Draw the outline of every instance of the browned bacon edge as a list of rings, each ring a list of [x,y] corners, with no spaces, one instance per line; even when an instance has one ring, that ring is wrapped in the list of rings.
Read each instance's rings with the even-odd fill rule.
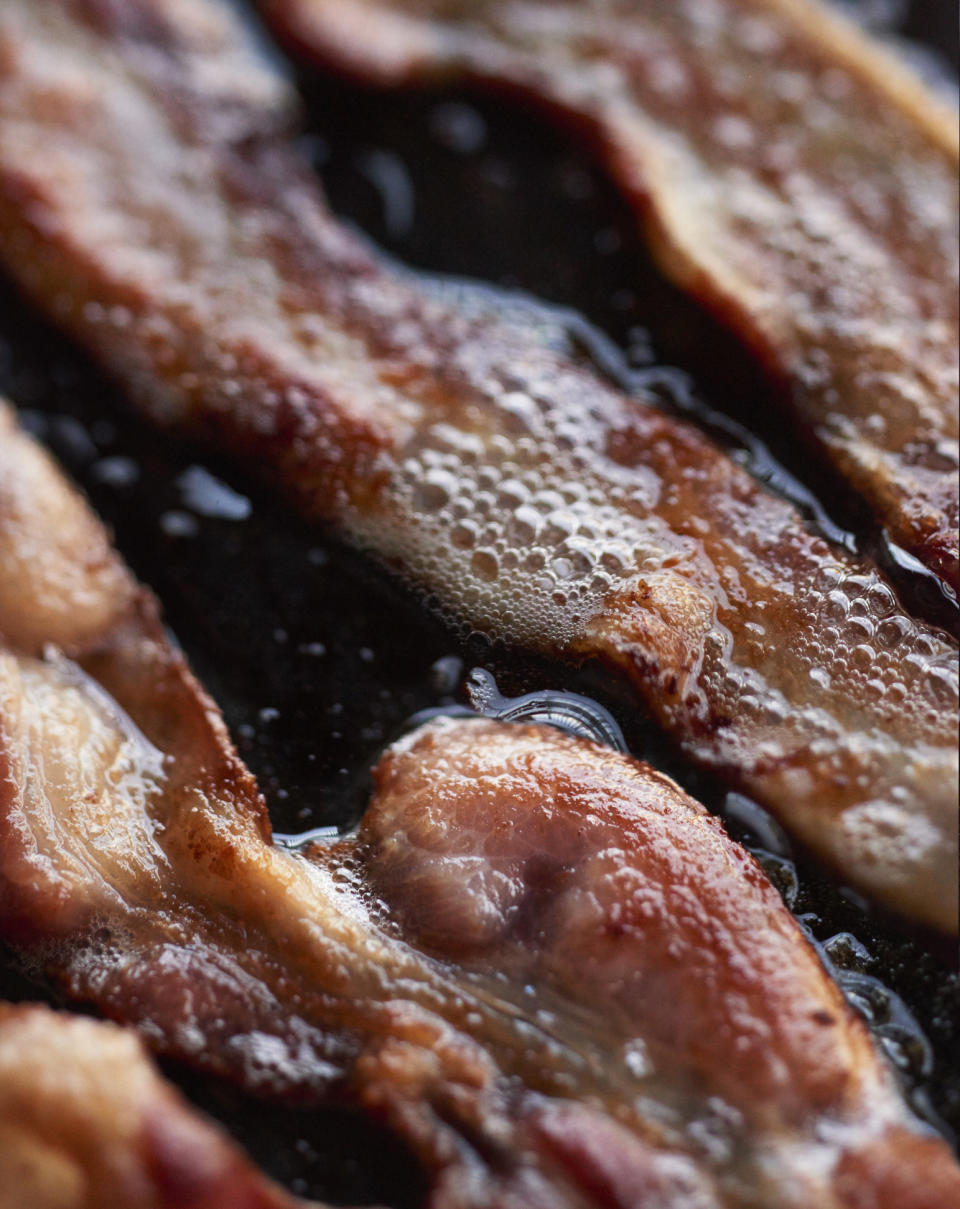
[[[664,273],[720,319],[764,364],[802,426],[833,466],[868,503],[893,538],[956,590],[958,585],[957,368],[957,121],[897,62],[824,6],[809,0],[730,0],[664,5],[655,0],[592,6],[549,1],[487,0],[468,6],[395,0],[261,0],[260,6],[284,39],[325,66],[379,87],[468,83],[511,92],[559,117],[594,149],[637,214]],[[802,190],[790,178],[806,172]]]
[[[756,862],[667,778],[605,748],[540,728],[448,719],[420,729],[388,752],[376,772],[376,790],[357,835],[301,855],[273,846],[262,800],[229,743],[220,716],[163,634],[148,596],[133,582],[78,495],[0,407],[0,547],[8,593],[0,598],[0,934],[32,967],[117,1020],[136,1025],[150,1046],[262,1094],[354,1103],[390,1125],[430,1172],[432,1209],[734,1209],[864,1208],[939,1209],[960,1193],[960,1173],[944,1143],[909,1117],[885,1065]],[[200,1132],[198,1149],[215,1173],[223,1160],[222,1142]],[[73,1111],[61,1088],[48,1124]]]
[[[0,1208],[5,1209],[289,1209],[306,1205],[266,1181],[216,1128],[188,1106],[155,1070],[134,1032],[39,1007],[0,1005]]]
[[[861,890],[925,923],[950,932],[957,928],[957,650],[949,637],[908,617],[872,564],[840,553],[806,531],[797,514],[691,429],[618,392],[515,326],[440,303],[386,266],[329,215],[309,173],[275,133],[292,104],[282,81],[264,66],[221,4],[139,0],[120,6],[102,0],[5,0],[0,21],[0,257],[32,297],[103,360],[152,419],[200,434],[273,479],[308,515],[324,519],[407,575],[460,622],[551,655],[604,661],[628,677],[646,707],[691,758],[763,802],[805,843]]]

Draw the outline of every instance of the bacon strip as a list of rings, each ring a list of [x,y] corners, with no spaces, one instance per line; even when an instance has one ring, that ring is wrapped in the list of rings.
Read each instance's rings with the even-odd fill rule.
[[[904,70],[845,23],[811,0],[617,0],[605,4],[566,0],[484,0],[468,5],[442,0],[261,0],[279,32],[324,64],[380,86],[460,80],[512,91],[559,115],[590,142],[637,214],[664,273],[720,318],[762,361],[793,406],[794,416],[897,541],[955,588],[958,580],[958,242],[957,123]]]
[[[43,641],[43,621],[0,644],[0,935],[72,994],[137,1027],[151,1046],[267,1094],[295,1095],[308,1104],[334,1095],[379,1116],[409,1143],[431,1173],[432,1209],[524,1209],[878,1206],[937,1209],[960,1194],[960,1173],[945,1144],[908,1115],[886,1066],[756,862],[668,778],[609,749],[541,728],[448,718],[421,729],[387,753],[376,773],[376,789],[358,834],[302,855],[274,846],[256,788],[229,745],[216,710],[167,643],[142,591],[94,635],[79,617],[72,661]],[[3,417],[3,481],[21,500],[61,496],[76,530],[93,535],[96,524],[47,459]],[[33,549],[61,562],[63,577],[111,612],[90,542],[64,551],[39,510],[21,516],[0,508],[0,532],[27,524]],[[10,634],[23,613],[2,608],[0,633]]]
[[[305,1205],[264,1180],[217,1129],[192,1110],[158,1075],[134,1034],[111,1025],[54,1013],[44,1008],[0,1006],[0,1208],[7,1209],[226,1209],[293,1209]]]
[[[377,259],[329,216],[310,176],[271,130],[281,121],[289,99],[248,49],[233,19],[216,3],[5,0],[0,18],[0,255],[30,294],[96,353],[156,421],[198,432],[274,479],[306,513],[329,522],[409,575],[456,619],[533,649],[574,659],[599,658],[624,673],[648,708],[691,757],[765,803],[799,837],[863,891],[942,930],[957,928],[957,647],[944,634],[909,619],[872,565],[841,554],[807,532],[791,507],[770,495],[693,430],[618,392],[521,331],[438,303]]]

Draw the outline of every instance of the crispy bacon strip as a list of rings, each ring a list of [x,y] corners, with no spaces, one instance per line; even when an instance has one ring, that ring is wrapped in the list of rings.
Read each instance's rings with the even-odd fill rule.
[[[51,1012],[39,1006],[13,1007],[0,1004],[0,1208],[7,1209],[275,1209],[307,1207],[266,1181],[219,1131],[188,1106],[157,1074],[135,1034],[112,1025]]]
[[[896,1205],[901,1209],[938,1209],[960,1193],[960,1172],[944,1143],[908,1116],[887,1068],[758,865],[709,815],[667,779],[626,756],[546,729],[447,719],[421,729],[386,753],[359,834],[302,855],[274,846],[256,787],[233,753],[214,707],[167,644],[143,592],[112,610],[105,593],[93,518],[59,480],[54,466],[4,417],[2,481],[21,498],[59,498],[85,543],[66,551],[39,509],[20,515],[0,508],[0,533],[13,526],[88,599],[113,617],[95,634],[79,616],[71,660],[43,642],[44,619],[0,644],[0,932],[33,965],[115,1018],[136,1024],[151,1047],[239,1080],[254,1091],[295,1094],[308,1103],[333,1094],[368,1109],[406,1138],[432,1174],[430,1206],[485,1209],[782,1207]],[[12,634],[35,580],[21,563],[19,606],[0,609],[0,634]]]
[[[693,430],[614,390],[521,330],[438,303],[380,262],[328,214],[309,174],[270,131],[286,108],[284,89],[247,50],[234,20],[215,2],[5,0],[0,15],[0,255],[33,297],[101,357],[155,420],[199,432],[275,479],[307,514],[325,519],[408,574],[459,620],[534,649],[576,659],[596,657],[623,671],[654,715],[689,755],[762,801],[811,847],[864,891],[943,930],[957,929],[957,648],[944,634],[910,620],[874,569],[810,536],[791,507],[766,492]]]
[[[717,315],[759,357],[792,402],[796,418],[898,542],[956,588],[958,575],[957,124],[901,67],[823,6],[810,0],[612,0],[481,0],[467,5],[446,0],[261,0],[284,36],[327,65],[380,86],[465,80],[515,92],[554,112],[587,137],[639,217],[664,272]]]

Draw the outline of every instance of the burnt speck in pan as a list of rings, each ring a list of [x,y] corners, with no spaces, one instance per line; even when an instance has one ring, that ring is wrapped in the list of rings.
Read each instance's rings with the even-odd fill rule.
[[[465,704],[464,670],[479,664],[491,671],[504,696],[564,689],[596,698],[623,729],[626,742],[727,818],[730,832],[761,853],[775,883],[842,973],[838,981],[878,1029],[885,1028],[919,1110],[960,1128],[960,1029],[952,957],[927,935],[911,935],[828,880],[788,846],[759,807],[728,802],[725,790],[689,768],[595,670],[577,673],[492,648],[477,636],[456,635],[425,611],[419,601],[352,551],[295,520],[235,471],[164,439],[129,417],[88,361],[28,312],[6,285],[0,295],[0,388],[26,410],[28,426],[52,447],[112,527],[125,558],[160,595],[169,624],[224,712],[241,753],[263,785],[276,830],[287,835],[354,824],[368,792],[368,767],[417,712]],[[337,209],[406,263],[436,273],[475,277],[575,309],[604,333],[596,340],[588,323],[580,329],[582,352],[608,373],[641,375],[671,409],[691,414],[804,511],[830,538],[884,553],[857,505],[777,424],[758,375],[710,323],[653,273],[638,244],[632,222],[601,177],[560,138],[505,104],[464,96],[383,99],[303,76],[311,130],[304,140]],[[416,1205],[423,1191],[410,1161],[367,1125],[348,1114],[264,1110],[225,1087],[172,1070],[190,1096],[231,1128],[264,1167],[297,1192],[349,1203]],[[886,558],[908,602],[944,625],[954,616],[938,587],[893,552]],[[933,29],[943,6],[915,5],[903,17],[912,36]],[[11,973],[2,975],[8,998],[28,998],[36,989]]]

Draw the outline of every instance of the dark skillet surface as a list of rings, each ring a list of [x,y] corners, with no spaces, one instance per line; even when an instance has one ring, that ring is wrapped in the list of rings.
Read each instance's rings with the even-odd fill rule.
[[[322,533],[302,526],[236,473],[200,451],[179,449],[126,414],[116,393],[77,351],[30,314],[8,286],[0,281],[0,389],[26,411],[27,422],[55,451],[114,530],[122,553],[163,602],[169,624],[222,708],[244,758],[259,777],[278,832],[353,823],[364,806],[370,764],[416,711],[462,702],[462,671],[481,664],[493,670],[504,692],[567,688],[593,695],[615,713],[633,750],[666,770],[715,811],[732,805],[722,788],[691,772],[610,683],[590,673],[525,659],[446,629],[404,588]],[[576,308],[614,341],[615,370],[637,373],[672,407],[708,419],[708,407],[736,418],[765,442],[751,453],[716,425],[713,433],[768,478],[785,464],[867,551],[884,554],[859,508],[831,480],[815,475],[799,441],[784,438],[762,384],[738,351],[655,275],[637,243],[631,218],[587,160],[542,124],[510,107],[463,96],[379,98],[305,76],[307,151],[321,172],[334,207],[403,261],[422,270],[472,277]],[[799,887],[794,907],[819,941],[849,930],[873,957],[864,968],[903,998],[933,1046],[933,1073],[918,1077],[920,1043],[901,1029],[900,1057],[915,1057],[906,1084],[918,1105],[960,1130],[960,991],[951,949],[865,907],[794,854]],[[398,1146],[371,1125],[344,1111],[309,1112],[252,1102],[228,1087],[171,1070],[190,1096],[227,1124],[267,1169],[299,1192],[342,1202],[416,1206],[423,1183]],[[896,0],[862,0],[856,7],[882,15],[900,10],[900,27],[941,47],[956,25],[952,0],[918,0],[906,14]],[[913,606],[947,625],[956,617],[928,582],[900,574],[897,584]],[[0,956],[0,991],[12,998],[38,998],[44,991],[22,980]],[[862,979],[857,989],[879,1017],[896,1013],[877,984]],[[742,823],[742,810],[730,830],[752,845],[774,841]],[[238,495],[218,491],[196,468],[201,466]],[[770,866],[790,885],[793,865]]]

